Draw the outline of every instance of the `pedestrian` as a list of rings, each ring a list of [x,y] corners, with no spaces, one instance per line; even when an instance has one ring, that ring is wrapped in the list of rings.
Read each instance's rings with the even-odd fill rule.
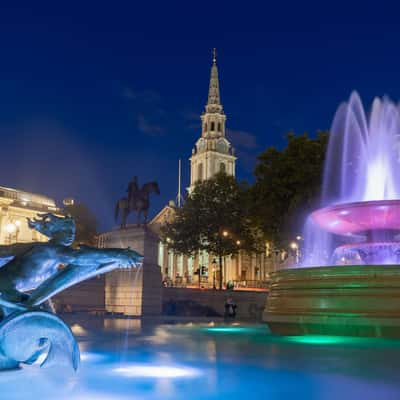
[[[230,296],[226,301],[225,304],[225,312],[224,317],[227,318],[235,318],[236,314],[236,310],[237,306],[234,301]]]

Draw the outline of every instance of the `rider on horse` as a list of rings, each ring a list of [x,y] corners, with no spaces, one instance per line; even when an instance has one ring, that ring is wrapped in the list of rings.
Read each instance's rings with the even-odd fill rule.
[[[139,191],[138,179],[137,176],[134,176],[131,182],[129,182],[127,190],[128,194],[128,200],[129,204],[133,204],[135,203],[135,199]]]
[[[121,212],[121,229],[126,227],[127,218],[130,212],[135,211],[137,214],[137,224],[140,224],[141,214],[143,214],[145,225],[147,222],[147,218],[150,202],[149,198],[151,193],[160,194],[159,188],[157,182],[149,182],[145,184],[140,188],[139,188],[137,176],[134,176],[131,182],[129,182],[127,190],[128,196],[118,200],[115,207],[115,221],[117,221],[120,210]]]

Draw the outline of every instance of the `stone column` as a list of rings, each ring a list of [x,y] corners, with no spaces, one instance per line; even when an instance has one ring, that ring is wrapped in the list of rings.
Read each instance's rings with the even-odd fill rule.
[[[128,316],[141,316],[160,315],[161,311],[161,268],[157,265],[158,245],[158,237],[151,230],[144,226],[139,226],[131,225],[124,229],[115,230],[107,234],[104,244],[104,248],[125,248],[129,247],[143,255],[144,259],[143,267],[129,270],[123,269],[114,270],[106,275],[105,292],[105,301],[106,311],[110,312],[121,313]]]

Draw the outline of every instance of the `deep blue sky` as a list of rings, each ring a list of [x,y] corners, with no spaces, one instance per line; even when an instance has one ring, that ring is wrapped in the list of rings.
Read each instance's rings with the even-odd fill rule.
[[[400,99],[400,7],[386,2],[351,1],[345,2],[235,2],[161,2],[110,1],[106,2],[32,2],[0,5],[0,135],[1,141],[0,184],[46,194],[58,200],[70,196],[89,205],[99,218],[103,229],[111,227],[115,200],[124,194],[127,183],[133,175],[138,175],[141,181],[158,180],[163,194],[154,201],[152,215],[177,192],[177,159],[183,159],[184,183],[188,183],[189,157],[193,146],[200,133],[199,115],[203,110],[207,95],[212,46],[217,48],[222,99],[228,119],[227,124],[239,157],[237,168],[239,178],[250,180],[257,154],[270,145],[283,146],[285,133],[328,129],[337,105],[355,89],[359,91],[365,103],[369,104],[374,96],[387,94],[395,100]]]

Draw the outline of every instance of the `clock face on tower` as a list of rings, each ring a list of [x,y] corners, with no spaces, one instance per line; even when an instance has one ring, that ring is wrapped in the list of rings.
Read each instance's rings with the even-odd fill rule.
[[[228,144],[224,141],[226,140],[221,139],[220,141],[219,139],[216,145],[217,151],[223,153],[227,153],[228,151]]]

